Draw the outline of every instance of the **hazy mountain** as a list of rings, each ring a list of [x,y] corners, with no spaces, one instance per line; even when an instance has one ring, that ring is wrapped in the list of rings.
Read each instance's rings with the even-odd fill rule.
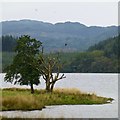
[[[45,50],[49,51],[58,50],[73,51],[78,50],[82,51],[87,49],[89,46],[93,45],[98,42],[111,37],[116,36],[118,31],[118,27],[116,26],[103,27],[93,26],[88,27],[88,26],[81,24],[77,22],[71,22],[59,23],[53,24],[40,21],[28,20],[21,20],[19,21],[8,21],[2,22],[2,34],[5,35],[21,36],[26,34],[39,40],[43,42],[43,47],[44,45]]]

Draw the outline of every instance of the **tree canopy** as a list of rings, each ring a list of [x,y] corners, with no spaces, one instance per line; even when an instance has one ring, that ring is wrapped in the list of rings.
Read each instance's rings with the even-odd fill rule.
[[[36,40],[37,39],[31,39],[30,36],[24,35],[26,36],[22,36],[17,40],[17,44],[15,50],[16,54],[11,65],[10,65],[6,68],[6,72],[5,81],[10,82],[14,82],[14,84],[19,83],[21,85],[30,85],[31,87],[31,93],[34,93],[33,85],[38,85],[40,83],[39,76],[40,78],[40,74],[38,66],[39,66],[37,56],[39,55],[40,49],[40,48],[42,44],[41,42]],[[14,80],[15,78],[15,82]]]

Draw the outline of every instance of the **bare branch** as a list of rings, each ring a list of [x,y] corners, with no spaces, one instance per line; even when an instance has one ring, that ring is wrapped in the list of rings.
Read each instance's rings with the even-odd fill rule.
[[[63,73],[61,77],[56,80],[59,80],[65,78],[66,78],[66,75],[65,77]]]
[[[65,77],[63,73],[61,77],[58,76],[58,77],[56,75],[54,80],[55,83],[57,81],[61,79],[66,78],[66,76]],[[59,78],[58,77],[59,77]]]
[[[43,78],[46,82],[48,80],[46,78],[43,74]]]

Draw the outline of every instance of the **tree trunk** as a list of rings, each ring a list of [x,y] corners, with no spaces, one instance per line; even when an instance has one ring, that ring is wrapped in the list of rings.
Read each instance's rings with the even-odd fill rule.
[[[46,91],[49,92],[50,90],[49,86],[46,86]]]
[[[51,85],[51,91],[52,93],[55,83],[54,81]]]
[[[32,82],[30,86],[31,86],[31,94],[34,94],[34,90]]]
[[[49,92],[50,92],[50,83],[48,81],[46,84],[46,91]]]

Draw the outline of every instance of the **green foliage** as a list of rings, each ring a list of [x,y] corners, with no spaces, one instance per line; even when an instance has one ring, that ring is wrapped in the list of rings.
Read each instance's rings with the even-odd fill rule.
[[[118,71],[118,59],[114,58],[110,58],[106,57],[104,51],[95,51],[97,50],[90,52],[85,52],[79,53],[75,60],[71,62],[69,66],[66,66],[66,69],[70,71],[68,72],[79,73],[117,73]]]
[[[95,45],[90,47],[88,50],[89,51],[100,50],[104,51],[106,57],[113,58],[120,56],[120,50],[119,46],[120,38],[119,40],[120,34],[119,36],[112,38],[110,38],[106,40],[102,41],[97,44],[95,44]]]
[[[27,35],[25,36],[21,36],[17,41],[17,45],[15,49],[16,55],[14,56],[12,64],[7,67],[5,71],[7,73],[5,77],[5,81],[10,82],[14,82],[14,84],[19,83],[21,85],[30,85],[31,87],[31,92],[34,92],[33,88],[33,84],[38,85],[40,83],[39,78],[40,75],[38,67],[39,64],[38,63],[37,57],[40,51],[39,48],[41,46],[41,42],[40,42],[35,39],[31,39],[29,35],[28,37]],[[15,82],[14,80],[15,78]]]
[[[78,54],[74,60],[68,65],[70,66],[66,66],[66,68],[62,70],[65,72],[76,72],[80,73],[78,72],[89,73],[118,73],[120,70],[119,64],[120,60],[119,62],[120,54],[120,49],[118,45],[119,45],[120,39],[119,40],[120,35],[117,37],[111,38],[107,40],[101,42],[95,45],[90,47],[86,52],[78,53]]]

